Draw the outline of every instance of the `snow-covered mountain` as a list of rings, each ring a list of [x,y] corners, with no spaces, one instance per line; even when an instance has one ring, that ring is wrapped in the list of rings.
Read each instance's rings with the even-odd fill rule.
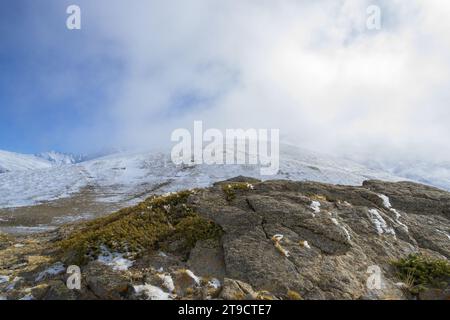
[[[50,168],[53,165],[48,161],[36,156],[16,153],[5,151],[0,150],[0,173],[3,172],[15,171],[30,170]]]
[[[49,152],[45,152],[37,154],[35,155],[38,157],[48,161],[56,165],[62,165],[73,164],[81,162],[85,160],[87,158],[84,156],[71,154],[61,153],[55,151],[51,151]]]
[[[410,180],[429,184],[450,190],[449,168],[410,167],[409,171],[404,167],[393,169],[379,164],[371,166],[306,150],[290,145],[285,144],[280,146],[280,170],[276,176],[260,176],[260,165],[208,165],[204,164],[174,165],[170,158],[170,150],[139,152],[121,152],[73,164],[46,160],[35,156],[29,156],[0,151],[0,165],[6,169],[0,176],[0,230],[8,232],[26,232],[41,231],[53,228],[62,222],[95,217],[136,203],[154,193],[158,194],[198,187],[206,187],[215,182],[241,175],[259,178],[263,180],[274,179],[308,180],[343,185],[360,185],[364,180],[373,179],[391,181]]]
[[[398,180],[403,178],[385,172],[381,170],[374,170],[353,162],[315,153],[288,145],[281,145],[280,170],[276,176],[260,176],[260,165],[205,165],[175,166],[170,159],[170,152],[123,152],[75,164],[65,158],[53,157],[61,161],[42,160],[27,156],[26,159],[37,159],[37,163],[43,164],[32,169],[19,171],[13,170],[0,174],[0,208],[26,206],[67,197],[80,191],[87,189],[94,193],[99,202],[126,203],[147,196],[152,192],[166,192],[189,188],[208,186],[214,182],[240,175],[250,176],[263,179],[280,179],[309,180],[339,184],[358,185],[367,179]]]
[[[411,180],[430,185],[446,190],[450,190],[450,162],[434,161],[436,162],[429,162],[421,160],[409,160],[397,161],[376,160],[362,162],[368,167],[387,172],[394,175],[404,177]]]

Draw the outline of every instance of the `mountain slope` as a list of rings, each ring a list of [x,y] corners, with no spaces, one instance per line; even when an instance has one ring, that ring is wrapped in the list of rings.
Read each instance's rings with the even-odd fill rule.
[[[48,161],[56,165],[66,165],[73,164],[81,162],[85,160],[85,157],[77,155],[62,153],[57,152],[53,151],[48,151],[50,152],[45,152],[37,154],[35,155],[38,157]]]
[[[44,159],[32,155],[28,155],[16,153],[5,151],[0,150],[0,173],[5,172],[16,171],[31,170],[49,168],[53,165],[50,162]]]
[[[167,192],[196,187],[207,187],[214,182],[241,175],[263,179],[283,179],[308,180],[338,184],[357,185],[368,179],[377,179],[393,181],[402,179],[379,170],[373,170],[353,162],[322,155],[287,145],[281,145],[280,170],[276,176],[261,176],[259,165],[208,165],[204,164],[175,166],[171,161],[169,152],[137,152],[120,153],[76,164],[53,167],[44,162],[45,166],[31,171],[14,172],[2,173],[0,183],[0,208],[28,206],[47,201],[64,198],[83,189],[88,188],[97,194],[98,201],[120,203],[124,205],[131,204],[153,192]]]

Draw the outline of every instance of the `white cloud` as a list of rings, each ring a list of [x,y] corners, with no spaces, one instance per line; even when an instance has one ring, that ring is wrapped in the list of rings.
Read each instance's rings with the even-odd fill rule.
[[[91,32],[93,37],[109,40],[125,64],[123,86],[112,94],[111,116],[117,127],[116,138],[127,144],[170,143],[170,131],[180,126],[191,127],[193,120],[204,120],[209,127],[279,127],[284,137],[308,147],[331,152],[368,152],[376,150],[380,155],[398,154],[412,156],[450,159],[449,143],[450,129],[449,95],[450,77],[450,3],[438,0],[384,1],[327,0],[319,1],[282,1],[254,0],[206,1],[134,1],[127,3],[116,1],[79,1],[84,15],[90,20],[83,24],[84,32]],[[382,8],[382,31],[366,31],[366,8],[374,2]],[[189,102],[189,107],[182,108],[183,102]]]

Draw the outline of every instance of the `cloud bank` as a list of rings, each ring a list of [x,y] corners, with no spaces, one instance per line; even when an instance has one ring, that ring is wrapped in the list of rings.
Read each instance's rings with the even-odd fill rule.
[[[92,57],[99,54],[114,54],[122,65],[120,77],[109,95],[108,106],[102,109],[101,119],[108,125],[100,125],[86,134],[104,139],[115,144],[144,147],[157,144],[170,144],[170,132],[179,127],[191,128],[194,120],[203,120],[206,127],[225,128],[279,128],[284,139],[308,148],[329,153],[384,157],[413,157],[423,159],[450,160],[450,18],[450,3],[438,0],[384,1],[327,0],[315,1],[288,0],[284,1],[254,0],[213,1],[209,0],[175,1],[145,1],[98,0],[79,2],[82,12],[82,31],[94,43],[108,44],[101,49],[91,50]],[[367,7],[374,4],[381,7],[382,30],[366,29]]]

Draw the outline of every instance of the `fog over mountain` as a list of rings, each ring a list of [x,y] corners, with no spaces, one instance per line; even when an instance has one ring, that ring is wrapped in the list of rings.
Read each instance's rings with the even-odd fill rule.
[[[384,160],[397,161],[408,159],[429,162],[450,161],[449,128],[450,42],[450,4],[439,0],[421,1],[355,1],[351,0],[295,1],[237,1],[215,2],[203,0],[187,1],[134,1],[124,6],[120,0],[81,1],[77,2],[82,11],[82,29],[71,32],[60,26],[66,7],[62,4],[32,5],[22,10],[34,39],[31,43],[38,53],[50,51],[65,60],[66,70],[44,70],[39,81],[39,91],[52,98],[67,97],[78,103],[76,111],[83,118],[56,134],[46,133],[46,143],[63,143],[68,152],[91,153],[101,148],[169,146],[171,131],[181,127],[191,129],[194,120],[203,120],[206,128],[280,128],[283,139],[308,149],[369,161],[375,156]],[[366,26],[368,5],[378,5],[381,10],[381,30],[368,30]],[[41,108],[30,100],[28,105]]]

